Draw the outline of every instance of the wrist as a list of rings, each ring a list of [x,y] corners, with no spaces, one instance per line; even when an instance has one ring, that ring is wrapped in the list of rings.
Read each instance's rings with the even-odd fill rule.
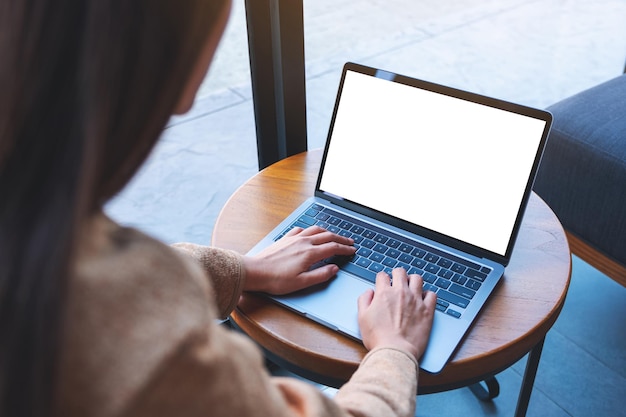
[[[370,356],[377,355],[378,352],[394,352],[394,354],[406,357],[409,360],[414,363],[416,369],[419,368],[419,361],[412,353],[400,348],[394,347],[381,346],[371,350],[370,349],[364,358],[363,357],[362,363],[368,360]]]
[[[255,291],[254,286],[255,278],[255,274],[253,262],[252,258],[249,256],[243,256],[243,262],[242,262],[244,270],[244,275],[245,279],[243,283],[243,291]]]
[[[245,272],[245,280],[243,286],[243,291],[265,291],[266,289],[262,279],[263,275],[263,268],[258,259],[250,256],[243,256],[243,265]]]
[[[371,347],[371,351],[375,350],[384,349],[392,349],[404,352],[409,355],[417,361],[421,355],[418,351],[417,347],[408,341],[402,338],[391,338],[382,340],[377,343]]]

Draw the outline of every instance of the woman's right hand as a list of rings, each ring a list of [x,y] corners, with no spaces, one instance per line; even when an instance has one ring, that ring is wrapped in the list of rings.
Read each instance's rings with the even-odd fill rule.
[[[423,281],[420,275],[410,275],[402,268],[395,268],[392,273],[393,280],[384,272],[379,272],[376,278],[375,290],[368,290],[359,297],[358,302],[359,312],[358,317],[361,333],[365,347],[370,350],[380,347],[394,347],[412,353],[417,360],[422,356],[428,343],[433,320],[436,303],[436,295],[432,292],[422,290]]]

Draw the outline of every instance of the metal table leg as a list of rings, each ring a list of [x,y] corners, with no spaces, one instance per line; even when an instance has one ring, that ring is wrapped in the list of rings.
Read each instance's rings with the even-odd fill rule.
[[[545,340],[545,336],[541,340],[530,352],[527,361],[516,409],[515,413],[515,417],[525,417],[527,410],[535,379]]]

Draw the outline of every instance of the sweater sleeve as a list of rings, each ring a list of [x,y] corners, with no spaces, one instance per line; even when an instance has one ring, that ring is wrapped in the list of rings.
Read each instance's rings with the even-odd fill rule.
[[[176,243],[171,246],[178,251],[192,257],[197,261],[210,279],[212,288],[214,289],[219,318],[226,318],[235,307],[243,290],[243,285],[245,281],[245,270],[242,262],[241,255],[233,251],[215,248],[189,243]]]
[[[334,399],[327,396],[315,386],[298,379],[270,376],[264,367],[262,356],[258,350],[247,338],[216,326],[211,326],[206,333],[202,332],[192,335],[182,343],[174,354],[161,363],[153,378],[137,397],[125,415],[137,417],[144,416],[157,417],[174,415],[187,416],[261,416],[284,417],[346,417],[353,416],[366,417],[393,416],[410,417],[415,413],[416,365],[405,353],[390,349],[382,349],[371,352],[349,382],[342,387]]]
[[[329,416],[414,416],[418,366],[414,358],[406,352],[388,348],[382,348],[368,353],[349,382],[340,389],[333,401],[313,386],[293,378],[271,378],[266,372],[256,349],[252,350],[247,346],[247,340],[239,340],[237,335],[217,329],[220,341],[216,340],[216,335],[196,340],[197,348],[191,348],[181,357],[172,357],[172,363],[163,370],[169,375],[164,381],[169,380],[166,387],[150,387],[157,391],[145,396],[147,415],[167,408],[159,402],[168,398],[175,408],[171,381],[177,387],[183,387],[190,383],[194,386],[203,386],[206,390],[201,396],[206,399],[221,390],[213,388],[216,383],[239,387],[240,395],[222,395],[214,399],[212,409],[213,415]],[[244,279],[239,255],[233,252],[187,243],[172,244],[175,249],[185,252],[201,264],[215,289],[220,314],[228,314],[236,305]],[[239,353],[218,358],[214,355],[219,351]],[[194,382],[192,375],[197,375],[200,380]],[[149,405],[158,398],[159,404]],[[210,378],[211,375],[224,375],[217,378]],[[216,412],[223,408],[223,412]]]
[[[353,415],[364,416],[413,416],[415,412],[417,387],[418,364],[412,355],[402,351],[390,348],[380,348],[369,352],[362,361],[358,369],[347,384],[337,393],[335,399],[342,407]]]
[[[128,411],[128,415],[157,417],[169,415],[202,416],[248,416],[305,417],[394,416],[411,417],[415,413],[418,367],[414,358],[406,352],[388,348],[381,348],[368,353],[349,382],[342,387],[334,398],[330,398],[313,385],[294,378],[272,377],[266,370],[261,352],[248,338],[218,326],[210,319],[206,321],[201,319],[194,331],[190,331],[174,352],[163,361]],[[244,279],[239,255],[233,252],[191,244],[174,244],[174,248],[186,252],[199,262],[215,287],[220,312],[229,312],[236,304]]]

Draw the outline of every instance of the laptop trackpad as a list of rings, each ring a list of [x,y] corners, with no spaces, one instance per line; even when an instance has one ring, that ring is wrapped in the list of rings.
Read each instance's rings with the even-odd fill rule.
[[[325,326],[355,338],[361,339],[357,316],[358,311],[357,302],[358,296],[368,289],[373,288],[373,284],[362,280],[340,270],[336,277],[325,283],[307,289],[283,296],[271,296],[276,300],[299,313]]]

